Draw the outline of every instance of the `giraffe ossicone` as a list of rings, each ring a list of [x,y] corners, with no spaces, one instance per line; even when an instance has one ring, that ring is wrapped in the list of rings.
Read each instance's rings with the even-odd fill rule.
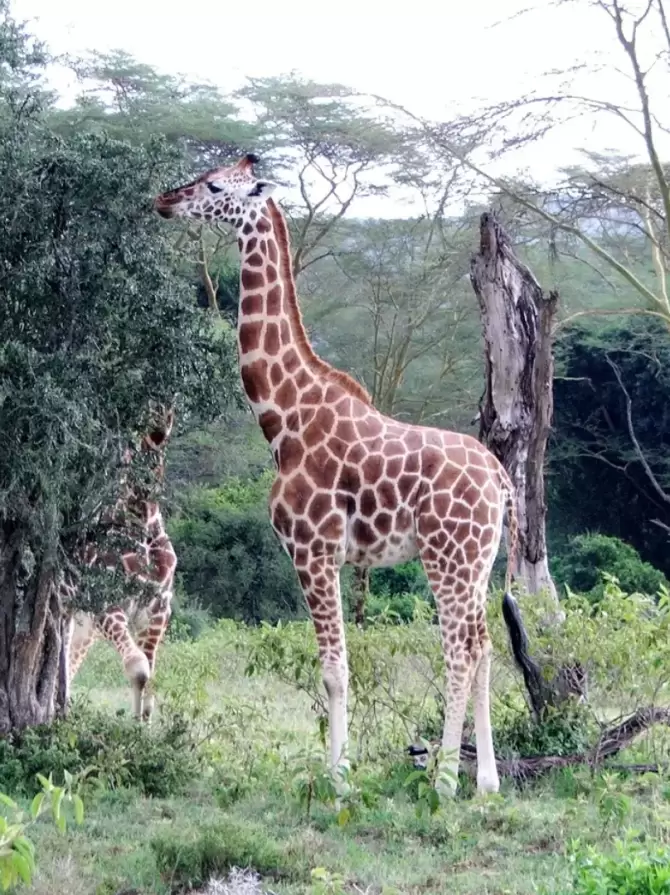
[[[98,614],[67,610],[73,605],[78,587],[76,576],[69,572],[60,583],[60,603],[66,610],[63,638],[65,681],[64,700],[68,699],[72,682],[94,642],[102,637],[109,641],[121,657],[125,674],[131,684],[133,713],[138,719],[150,721],[154,706],[154,695],[151,686],[158,648],[165,634],[170,618],[176,556],[165,527],[159,504],[153,497],[152,488],[163,479],[164,452],[172,430],[174,416],[172,408],[153,408],[151,427],[141,440],[140,451],[155,462],[149,485],[131,484],[125,479],[116,503],[101,521],[110,532],[121,529],[133,543],[133,548],[119,553],[92,545],[87,546],[80,558],[82,565],[99,564],[113,570],[119,564],[127,576],[134,578],[146,592],[144,600],[126,599],[120,604],[107,607]],[[134,450],[128,447],[124,455],[124,462],[129,465]]]
[[[313,620],[329,708],[330,760],[334,770],[346,758],[348,667],[338,572],[345,563],[366,567],[391,566],[419,555],[434,593],[446,666],[446,709],[442,741],[444,778],[448,790],[455,790],[468,695],[473,694],[479,791],[498,791],[499,782],[491,735],[489,692],[491,649],[485,610],[488,582],[501,537],[504,510],[508,512],[510,539],[508,582],[517,539],[512,482],[497,459],[472,436],[398,422],[376,411],[366,390],[347,374],[332,367],[313,352],[303,324],[296,294],[286,219],[271,197],[275,183],[254,177],[255,156],[247,155],[234,165],[208,171],[192,182],[157,196],[154,207],[161,217],[229,223],[237,232],[241,268],[238,325],[238,346],[241,378],[249,404],[271,448],[277,470],[269,501],[272,526],[296,569]]]

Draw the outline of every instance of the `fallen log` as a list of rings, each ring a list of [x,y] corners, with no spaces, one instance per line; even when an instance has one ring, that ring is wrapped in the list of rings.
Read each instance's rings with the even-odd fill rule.
[[[555,769],[583,765],[593,768],[603,765],[607,759],[616,755],[629,745],[637,737],[655,724],[662,724],[670,726],[670,709],[654,707],[647,707],[638,710],[619,724],[604,731],[593,748],[585,752],[561,756],[518,757],[498,760],[497,765],[499,775],[513,778],[516,782],[523,782],[537,778]],[[461,759],[464,771],[470,776],[475,776],[476,750],[474,745],[464,742],[461,746]],[[657,773],[660,768],[654,764],[611,765],[612,770],[625,771],[632,773]],[[428,750],[424,747],[410,746],[408,751],[417,767],[424,767],[428,756]]]

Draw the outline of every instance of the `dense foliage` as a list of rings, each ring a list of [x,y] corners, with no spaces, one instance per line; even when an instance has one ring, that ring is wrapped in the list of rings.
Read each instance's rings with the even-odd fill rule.
[[[35,55],[28,35],[7,17],[4,3],[0,23],[0,43],[10,45],[0,81],[0,221],[3,233],[0,269],[0,496],[0,731],[48,719],[54,708],[54,690],[60,654],[58,584],[62,571],[76,565],[77,548],[94,533],[101,508],[117,498],[122,450],[146,428],[151,403],[174,405],[181,424],[218,415],[237,387],[231,337],[196,306],[192,289],[177,269],[156,217],[150,214],[151,200],[161,182],[180,169],[178,156],[159,138],[132,146],[103,134],[56,135],[49,121],[49,99],[36,82],[43,60]],[[110,600],[101,578],[92,596],[82,587],[80,597],[96,609]]]
[[[193,490],[183,500],[178,516],[171,520],[170,532],[180,559],[179,576],[187,593],[193,596],[215,616],[234,618],[254,623],[294,617],[305,613],[301,591],[290,560],[281,547],[272,529],[267,508],[267,501],[272,477],[270,473],[255,480],[242,481],[230,478],[221,488]]]
[[[54,780],[62,780],[66,771],[74,777],[84,777],[89,785],[103,789],[132,788],[147,796],[164,797],[182,792],[195,777],[200,768],[200,758],[196,749],[195,731],[180,716],[166,719],[151,729],[129,718],[117,717],[83,703],[75,706],[67,719],[17,732],[0,741],[0,778],[4,789],[18,796],[32,797],[41,789],[36,775],[52,776]]]
[[[625,591],[635,591],[656,596],[664,588],[668,588],[668,582],[662,572],[641,560],[639,553],[630,545],[614,537],[594,534],[576,536],[569,540],[566,551],[558,554],[553,564],[556,580],[574,592],[582,594],[597,602],[604,595],[607,577],[614,577]]]
[[[635,317],[626,322],[607,326],[574,326],[557,345],[557,371],[554,394],[555,412],[549,474],[550,525],[555,541],[588,530],[619,537],[639,550],[643,557],[668,574],[667,531],[661,526],[670,524],[670,503],[655,487],[643,464],[645,460],[662,492],[670,485],[668,461],[670,443],[670,341],[666,327],[653,318]],[[639,451],[631,438],[624,388],[630,399],[630,415]]]
[[[310,893],[345,892],[344,880],[397,893],[417,888],[470,895],[481,881],[479,869],[472,876],[468,865],[494,857],[505,890],[521,895],[534,892],[524,873],[545,885],[546,895],[662,892],[666,855],[660,851],[670,817],[664,774],[627,775],[610,770],[605,759],[587,767],[571,766],[516,786],[506,777],[501,795],[472,800],[474,781],[465,767],[461,780],[463,797],[445,806],[435,790],[431,767],[415,769],[406,751],[408,743],[439,741],[440,692],[443,675],[438,629],[429,613],[419,611],[408,625],[395,625],[382,618],[363,630],[347,624],[352,679],[351,772],[338,803],[324,754],[324,704],[313,629],[304,621],[253,627],[224,620],[205,630],[197,641],[168,642],[159,655],[157,683],[160,711],[152,728],[137,725],[112,709],[126,702],[126,687],[115,653],[102,642],[92,652],[77,679],[77,701],[70,719],[13,736],[0,747],[0,780],[17,801],[40,790],[35,768],[53,771],[53,782],[77,795],[86,807],[83,828],[66,840],[80,892],[203,886],[211,875],[225,877],[234,866],[255,870],[270,887]],[[668,606],[608,585],[596,613],[591,603],[575,595],[566,602],[565,632],[555,638],[542,625],[547,602],[522,602],[532,642],[544,651],[550,645],[557,665],[576,658],[589,663],[591,694],[587,707],[569,703],[537,725],[529,720],[519,678],[513,670],[497,601],[491,607],[491,629],[495,644],[492,706],[496,746],[501,759],[543,755],[568,756],[591,749],[615,715],[626,715],[652,698],[667,702]],[[64,841],[40,823],[28,829],[37,853],[36,893],[48,892],[54,873],[62,880]],[[669,739],[661,727],[631,743],[614,761],[640,767],[667,762]],[[0,813],[13,817],[15,809],[1,801]],[[86,690],[98,705],[95,709],[80,698]]]

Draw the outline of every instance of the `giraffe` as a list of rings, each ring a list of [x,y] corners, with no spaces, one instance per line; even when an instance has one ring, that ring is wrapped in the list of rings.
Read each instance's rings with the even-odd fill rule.
[[[63,642],[64,695],[67,700],[72,682],[93,643],[100,638],[108,640],[120,655],[125,673],[131,685],[133,712],[137,718],[150,721],[154,706],[154,697],[148,685],[154,673],[157,650],[169,624],[176,556],[165,527],[159,505],[152,497],[151,488],[138,485],[131,486],[124,479],[121,494],[111,511],[105,514],[102,521],[108,533],[120,529],[133,543],[133,548],[119,553],[89,544],[82,550],[82,565],[100,564],[112,571],[120,563],[125,573],[143,584],[153,595],[147,605],[141,607],[137,599],[126,599],[122,604],[107,607],[97,615],[82,611],[68,612],[64,625]],[[153,462],[152,476],[154,483],[162,482],[164,470],[164,451],[172,429],[174,418],[172,409],[154,408],[152,426],[141,440],[140,448]],[[60,586],[61,606],[72,605],[78,588],[76,574],[70,573],[63,577]],[[133,449],[129,448],[124,453],[124,462],[127,466],[132,460]],[[131,623],[136,632],[135,640],[130,632]]]
[[[440,790],[449,795],[456,791],[461,739],[468,698],[472,692],[477,753],[477,783],[479,792],[495,792],[500,787],[491,734],[489,684],[492,649],[486,622],[485,604],[490,573],[501,538],[504,512],[508,518],[509,550],[506,593],[511,583],[517,530],[512,481],[492,453],[471,436],[398,422],[376,411],[366,390],[347,374],[332,367],[314,353],[303,324],[294,282],[286,220],[271,196],[277,184],[254,177],[255,155],[250,153],[231,166],[208,170],[194,181],[156,196],[154,208],[161,217],[228,223],[236,230],[241,261],[239,309],[237,334],[241,381],[251,408],[272,451],[277,473],[269,497],[270,518],[276,535],[293,562],[313,620],[328,705],[331,768],[337,780],[347,765],[347,722],[348,669],[339,572],[345,562],[359,567],[392,566],[419,555],[434,593],[446,669],[446,706],[440,763]]]

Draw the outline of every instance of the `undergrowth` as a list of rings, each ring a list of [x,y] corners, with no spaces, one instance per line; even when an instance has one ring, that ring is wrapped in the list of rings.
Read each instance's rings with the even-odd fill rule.
[[[17,732],[0,741],[0,787],[13,795],[33,797],[40,789],[36,774],[62,779],[65,772],[76,776],[86,772],[88,782],[104,789],[132,787],[144,795],[162,797],[181,792],[197,775],[201,766],[201,759],[196,746],[195,731],[186,719],[175,715],[149,727],[127,717],[110,715],[82,701],[76,701],[66,719]]]
[[[72,832],[68,847],[88,873],[86,886],[70,895],[90,895],[93,891],[115,893],[132,887],[146,895],[166,895],[204,886],[210,876],[225,877],[233,867],[253,868],[276,895],[322,892],[472,893],[482,891],[482,873],[491,874],[491,892],[536,895],[544,884],[548,895],[643,895],[667,891],[656,850],[670,840],[670,792],[663,771],[669,737],[659,728],[628,749],[622,761],[657,762],[658,774],[643,776],[606,773],[603,768],[569,767],[519,789],[503,778],[501,795],[484,799],[476,795],[475,782],[463,767],[457,800],[445,803],[436,789],[436,766],[431,756],[425,768],[414,768],[406,747],[422,736],[430,749],[441,735],[443,670],[438,632],[430,607],[417,601],[411,622],[381,615],[365,629],[347,628],[351,678],[351,767],[338,794],[334,788],[327,761],[327,715],[312,627],[302,622],[251,629],[225,621],[208,628],[196,639],[168,641],[160,651],[156,680],[158,710],[150,727],[94,706],[78,696],[68,719],[0,741],[0,787],[16,798],[30,798],[38,788],[36,774],[80,775],[87,819],[82,832]],[[631,707],[664,698],[670,629],[664,603],[621,593],[610,581],[597,608],[576,598],[566,603],[566,624],[550,638],[542,627],[543,600],[523,606],[532,643],[557,664],[575,659],[590,664],[590,698],[585,707],[569,702],[537,724],[530,718],[519,679],[508,654],[498,606],[491,604],[490,625],[495,644],[492,708],[496,754],[508,758],[581,753],[595,744],[602,729]],[[46,862],[37,875],[37,895],[52,891],[62,846],[39,824],[35,827],[37,852]],[[80,678],[95,699],[95,671],[101,669],[107,689],[116,673],[101,644]],[[636,830],[640,848],[622,870],[620,854],[609,849],[612,838]],[[130,696],[123,681],[114,691],[121,704]],[[470,715],[465,736],[473,734]]]

